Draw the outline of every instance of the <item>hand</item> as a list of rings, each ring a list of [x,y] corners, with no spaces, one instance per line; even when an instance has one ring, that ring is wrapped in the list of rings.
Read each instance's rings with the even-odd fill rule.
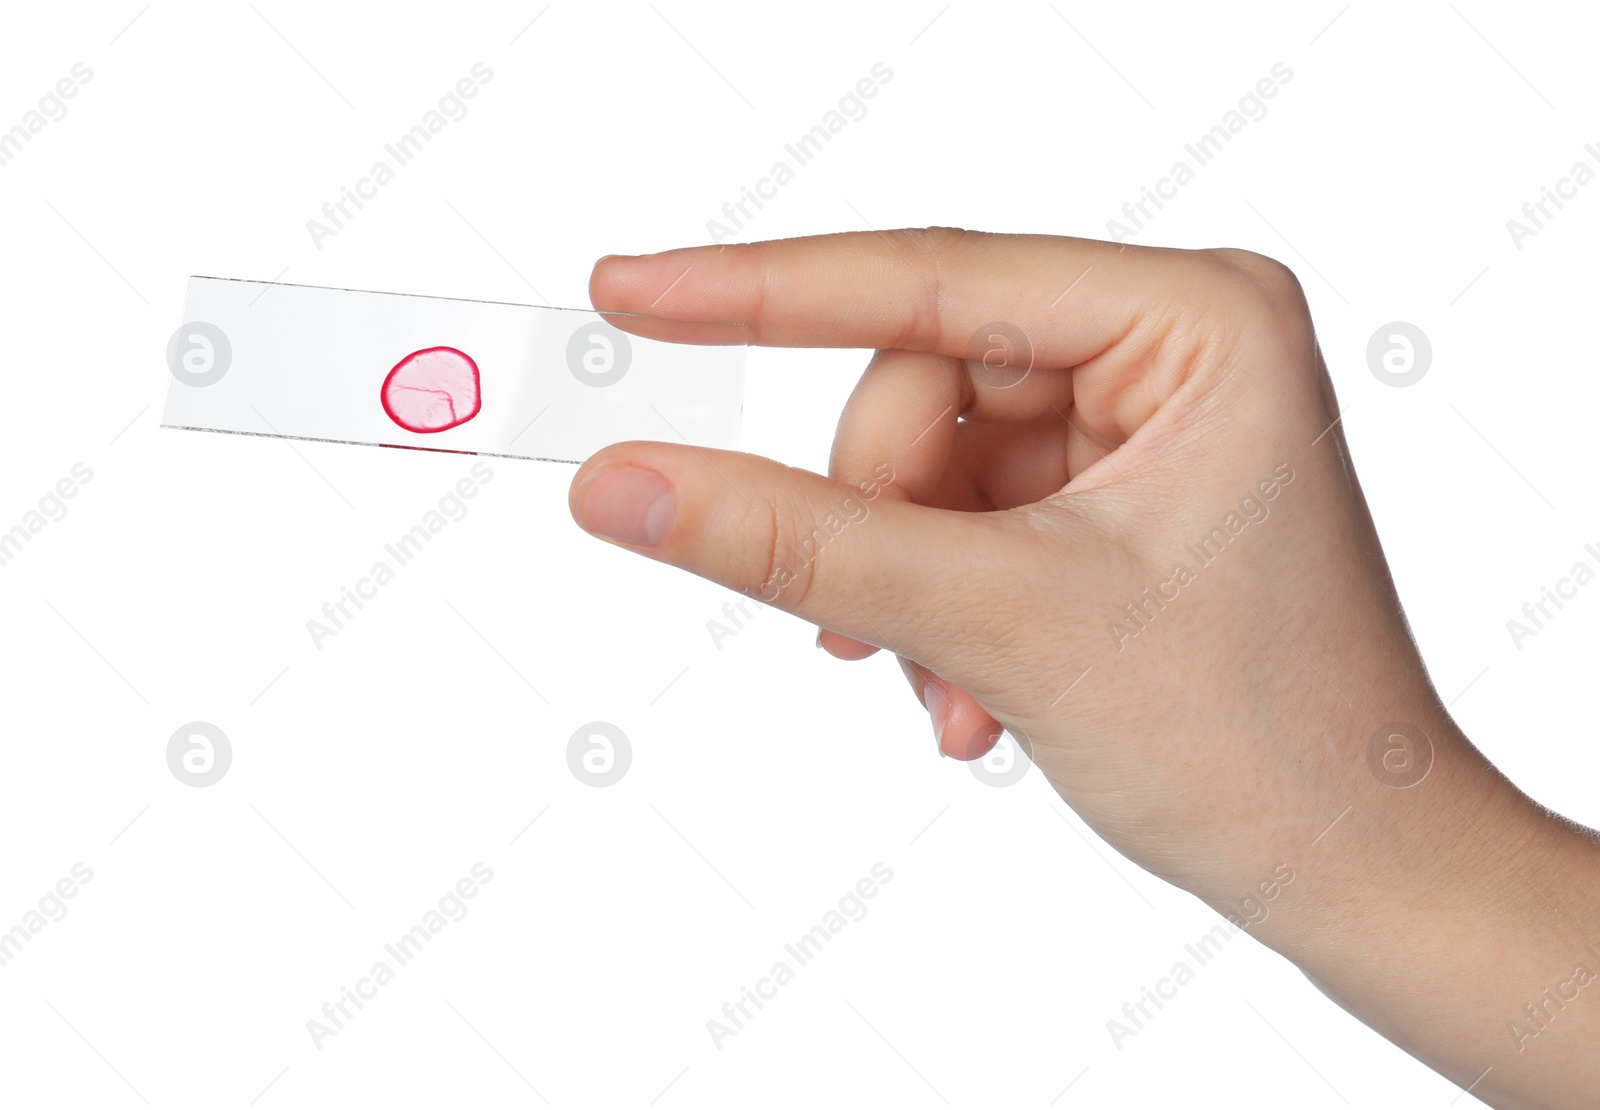
[[[1348,474],[1333,401],[1298,285],[1281,265],[1247,253],[1166,251],[1045,237],[989,236],[937,230],[828,237],[602,261],[590,287],[597,308],[654,314],[649,322],[613,317],[620,326],[685,341],[728,340],[727,320],[746,322],[752,344],[879,347],[842,417],[827,479],[752,457],[667,445],[621,444],[596,454],[574,479],[573,511],[585,527],[817,622],[832,651],[873,644],[899,653],[949,755],[972,759],[988,749],[1000,721],[1028,739],[1036,762],[1090,824],[1133,858],[1175,880],[1192,884],[1205,864],[1250,841],[1263,791],[1291,801],[1304,797],[1308,767],[1286,757],[1283,740],[1373,689],[1328,653],[1375,646],[1419,680],[1416,696],[1430,702],[1363,504]],[[982,356],[1000,318],[1024,338],[1010,374],[968,365],[974,338]],[[1339,812],[1321,797],[1304,813],[1308,827]],[[831,537],[825,518],[847,519],[853,501],[866,515]]]
[[[1558,838],[1530,803],[1486,763],[1440,707],[1408,630],[1342,435],[1336,402],[1299,284],[1284,266],[1250,252],[1162,250],[1072,239],[930,230],[829,236],[602,260],[591,281],[593,303],[623,328],[674,341],[877,348],[840,421],[827,478],[752,456],[665,444],[625,443],[598,452],[573,479],[572,512],[586,530],[767,601],[819,625],[824,646],[841,657],[895,651],[949,756],[972,759],[988,749],[1001,724],[1021,738],[1060,796],[1125,856],[1232,915],[1285,868],[1296,874],[1255,934],[1301,963],[1331,993],[1465,1085],[1505,1046],[1504,1022],[1568,954],[1559,944],[1526,962],[1526,983],[1456,984],[1448,1004],[1483,1007],[1482,1037],[1428,1032],[1421,1002],[1440,990],[1423,964],[1374,985],[1363,963],[1326,946],[1330,929],[1387,949],[1408,926],[1425,931],[1449,905],[1497,952],[1503,924],[1462,903],[1461,876],[1487,868],[1483,898],[1528,895],[1503,869],[1508,852],[1531,870],[1593,865],[1592,842]],[[1518,1090],[1515,1064],[1502,1064],[1476,1094]],[[1502,853],[1496,861],[1467,826]]]

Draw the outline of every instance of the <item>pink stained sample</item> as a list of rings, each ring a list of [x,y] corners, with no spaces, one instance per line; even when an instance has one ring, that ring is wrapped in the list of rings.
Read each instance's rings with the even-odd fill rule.
[[[383,382],[380,397],[385,413],[399,426],[413,432],[428,433],[443,431],[471,420],[481,409],[479,368],[470,356],[452,347],[440,346],[413,351],[395,365]]]

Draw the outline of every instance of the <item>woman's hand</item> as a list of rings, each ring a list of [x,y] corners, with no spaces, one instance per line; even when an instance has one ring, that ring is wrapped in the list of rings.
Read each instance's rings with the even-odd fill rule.
[[[603,259],[590,282],[594,305],[624,329],[675,341],[877,349],[840,421],[827,478],[742,454],[655,443],[616,444],[588,460],[572,483],[572,511],[585,529],[814,621],[835,656],[895,651],[949,756],[980,757],[1003,726],[1021,737],[1060,796],[1124,855],[1233,916],[1269,882],[1280,890],[1270,918],[1254,930],[1370,1023],[1464,1084],[1493,1066],[1474,1093],[1533,1091],[1537,1072],[1504,1026],[1599,933],[1591,869],[1581,898],[1556,877],[1594,864],[1593,840],[1556,826],[1483,760],[1442,709],[1410,636],[1338,423],[1338,410],[1299,283],[1282,265],[1249,252],[1164,250],[1073,239],[931,230],[841,235]],[[1440,963],[1392,951],[1402,938],[1452,938],[1451,959],[1498,959],[1495,977],[1461,966],[1443,986]],[[1561,1057],[1581,1019],[1539,1036],[1546,1062]],[[1540,873],[1549,908],[1522,883]],[[1600,992],[1586,1027],[1600,1030]],[[1540,917],[1517,926],[1511,907]]]

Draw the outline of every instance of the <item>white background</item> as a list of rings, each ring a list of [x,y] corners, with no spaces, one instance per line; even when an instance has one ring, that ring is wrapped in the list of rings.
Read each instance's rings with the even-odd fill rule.
[[[0,930],[12,927],[80,860],[94,876],[0,973],[0,1101],[27,1106],[644,1105],[1130,1106],[1175,1104],[1424,1107],[1474,1102],[1332,1006],[1278,956],[1238,937],[1135,1037],[1115,1046],[1105,1025],[1217,921],[1199,902],[1136,871],[1068,814],[1036,772],[1003,789],[934,754],[929,727],[889,658],[848,666],[819,653],[801,622],[765,609],[718,647],[706,628],[734,595],[586,538],[565,510],[571,466],[503,460],[458,520],[319,651],[305,626],[470,470],[462,457],[159,430],[166,346],[190,273],[579,306],[594,258],[690,244],[879,61],[893,80],[737,237],[938,224],[1103,237],[1113,218],[1280,61],[1294,78],[1136,241],[1255,248],[1302,274],[1385,547],[1437,686],[1471,736],[1529,792],[1577,819],[1596,822],[1592,695],[1600,585],[1518,650],[1505,624],[1600,540],[1593,500],[1593,263],[1600,183],[1589,185],[1519,250],[1505,224],[1600,141],[1592,81],[1594,33],[1567,4],[905,5],[491,4],[129,3],[9,6],[0,29],[0,128],[9,128],[80,61],[94,76],[0,173],[0,302],[7,331],[0,529],[16,524],[79,461],[94,476],[0,573],[7,728],[0,805]],[[746,448],[818,469],[863,352],[751,351]],[[494,72],[469,109],[319,250],[305,226],[478,61]],[[894,872],[867,910],[720,1050],[705,1027],[880,860]],[[316,1048],[306,1026],[480,860],[495,877],[345,1028]],[[1391,320],[1425,329],[1435,362],[1419,384],[1394,389],[1367,369],[1367,339]],[[620,783],[595,789],[567,770],[567,738],[595,719],[627,733],[634,763]],[[234,763],[215,786],[192,788],[167,769],[168,736],[196,719],[228,734]]]

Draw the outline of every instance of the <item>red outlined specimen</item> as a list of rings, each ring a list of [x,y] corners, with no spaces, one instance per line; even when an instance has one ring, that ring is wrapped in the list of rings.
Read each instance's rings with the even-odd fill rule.
[[[380,395],[381,404],[391,420],[404,429],[419,433],[439,432],[461,425],[476,416],[481,408],[479,368],[473,359],[460,350],[445,345],[414,351],[399,361],[384,379]]]

